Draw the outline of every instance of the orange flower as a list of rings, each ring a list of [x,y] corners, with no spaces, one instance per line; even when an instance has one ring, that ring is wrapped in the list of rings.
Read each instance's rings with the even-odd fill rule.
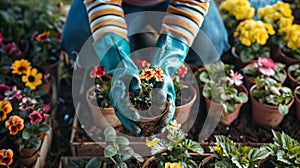
[[[31,70],[31,64],[28,60],[22,59],[21,60],[17,60],[13,62],[11,67],[12,69],[12,74],[16,74],[21,75],[26,73],[26,70],[27,72],[30,68]]]
[[[163,70],[161,68],[157,68],[155,69],[155,73],[154,77],[156,82],[162,82],[163,80],[162,76],[163,78]]]
[[[14,115],[15,116],[11,116],[5,123],[5,127],[11,132],[8,132],[12,135],[15,135],[24,128],[24,120],[18,116]]]
[[[10,149],[1,149],[0,152],[0,166],[8,166],[12,164],[13,162],[13,151]]]
[[[155,71],[151,68],[145,68],[140,74],[140,79],[145,79],[147,81],[154,77],[155,73]]]
[[[44,31],[44,32],[36,36],[35,39],[36,40],[40,42],[44,42],[50,35],[50,32],[48,31]]]
[[[12,110],[12,106],[10,102],[6,100],[2,100],[1,102],[0,100],[0,121],[2,121],[6,119],[8,112],[9,114]]]

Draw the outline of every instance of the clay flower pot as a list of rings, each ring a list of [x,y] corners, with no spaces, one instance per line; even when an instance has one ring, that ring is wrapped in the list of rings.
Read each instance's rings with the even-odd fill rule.
[[[155,156],[152,156],[149,158],[143,163],[142,168],[149,168],[149,166],[151,163],[152,162],[156,161],[155,160]]]
[[[291,72],[289,71],[288,70],[287,75],[288,75],[290,88],[293,90],[298,86],[300,86],[300,82],[299,82],[293,77]],[[300,63],[295,63],[298,64],[300,65]]]
[[[221,111],[222,115],[221,122],[228,126],[232,124],[238,117],[240,110],[243,105],[243,103],[237,104],[235,106],[235,111],[231,113],[229,113],[225,112],[221,104],[215,102],[208,98],[205,98],[206,108],[206,112],[214,112],[218,113],[218,111]],[[248,92],[244,85],[235,87],[237,88],[239,92],[243,92],[247,94],[248,96]]]
[[[181,124],[185,123],[188,119],[189,118],[192,107],[193,106],[195,102],[197,97],[197,93],[195,88],[193,86],[189,85],[188,90],[189,88],[189,92],[191,96],[191,101],[188,102],[188,103],[178,106],[176,106],[175,114],[174,115],[174,119],[176,119],[178,123],[182,123]]]
[[[105,128],[110,125],[111,126],[115,128],[122,125],[121,124],[121,123],[117,116],[115,114],[113,107],[103,108],[100,107],[91,102],[90,98],[89,97],[90,92],[92,92],[94,91],[94,87],[91,87],[86,93],[86,99],[90,108],[90,110],[92,114],[93,121],[95,125],[101,128]]]
[[[247,65],[247,63],[243,63],[240,58],[240,57],[236,52],[236,51],[235,47],[232,47],[231,49],[231,53],[234,59],[234,64],[235,64],[237,69],[239,69]]]
[[[294,93],[295,100],[296,104],[295,102],[296,106],[296,115],[299,122],[300,120],[300,96],[299,98],[300,95],[296,95],[296,90],[300,90],[300,84],[299,86],[295,88]]]
[[[279,47],[275,46],[277,47],[271,47],[271,56],[274,60],[285,63],[287,66],[291,65],[295,63],[299,63],[300,61],[300,60],[298,60],[295,58],[289,56],[282,52],[282,51]]]
[[[33,148],[25,148],[20,151],[20,154],[16,154],[16,162],[22,165],[27,167],[31,167],[34,163],[36,160],[39,154],[39,151]]]
[[[279,111],[278,108],[278,106],[274,106],[266,104],[263,104],[259,102],[253,97],[252,92],[256,86],[257,85],[255,85],[251,87],[250,91],[250,95],[252,106],[252,117],[255,122],[262,125],[265,125],[273,127],[273,128],[278,126],[282,121],[284,117]],[[292,99],[292,101],[288,104],[288,108],[290,108],[292,105],[294,101],[294,99]]]

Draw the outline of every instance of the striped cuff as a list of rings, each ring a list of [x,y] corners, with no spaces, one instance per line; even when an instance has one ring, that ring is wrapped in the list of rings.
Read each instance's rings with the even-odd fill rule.
[[[122,8],[121,7],[122,0],[85,0],[84,3],[86,7],[88,13],[90,25],[90,28],[93,35],[93,37],[95,41],[104,34],[108,32],[113,32],[118,34],[125,38],[128,42],[127,31],[127,25],[124,18],[124,12]]]
[[[201,27],[204,17],[206,14],[208,10],[209,4],[209,0],[172,0],[172,1],[169,5],[167,11],[168,15],[164,16],[161,32],[162,33],[168,32],[178,37],[183,39],[191,46],[193,42],[194,39],[198,33],[200,27]]]

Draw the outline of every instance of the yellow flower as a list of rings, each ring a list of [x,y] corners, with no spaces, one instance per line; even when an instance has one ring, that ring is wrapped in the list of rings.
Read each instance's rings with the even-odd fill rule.
[[[180,164],[176,162],[170,163],[171,162],[166,162],[164,167],[167,168],[181,168],[181,165]]]
[[[27,70],[31,69],[31,64],[28,60],[22,59],[21,60],[17,60],[13,62],[11,67],[12,69],[12,74],[16,74],[21,75],[26,73],[27,71]]]
[[[217,146],[213,146],[213,150],[218,153],[220,153],[222,149],[220,148],[222,147]]]
[[[149,80],[154,77],[155,73],[155,71],[151,68],[145,68],[140,74],[140,79],[144,79],[148,81]]]
[[[155,71],[154,78],[156,82],[162,82],[163,80],[162,76],[163,78],[163,70],[161,68],[157,68],[153,71]]]
[[[160,140],[161,139],[155,138],[152,140],[151,140],[148,138],[146,138],[146,145],[149,147],[151,147],[157,144]]]
[[[6,100],[2,100],[1,102],[0,100],[0,121],[4,121],[6,119],[8,112],[9,114],[12,110],[12,106],[10,102]]]
[[[177,124],[177,121],[176,120],[172,120],[168,125],[166,128],[169,130],[169,129],[173,129],[177,130],[181,128],[181,124]]]
[[[8,120],[5,123],[5,127],[10,131],[8,132],[12,135],[15,135],[24,128],[24,120],[18,116],[14,115],[12,116],[10,116]]]
[[[10,149],[1,149],[0,152],[0,166],[8,166],[12,164],[13,162],[13,155],[14,155],[12,150]]]
[[[37,86],[41,85],[42,83],[42,73],[39,73],[36,68],[34,68],[32,69],[27,71],[25,75],[22,76],[22,81],[26,84],[24,85],[30,87],[31,90],[35,90]]]

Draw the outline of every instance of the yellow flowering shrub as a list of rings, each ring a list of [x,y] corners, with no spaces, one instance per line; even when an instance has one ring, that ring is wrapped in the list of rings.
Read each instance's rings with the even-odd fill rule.
[[[254,15],[255,11],[255,9],[250,6],[250,2],[247,0],[225,0],[220,4],[219,9],[221,16],[224,22],[224,24],[229,34],[232,34],[239,23],[240,22],[247,19],[251,19]]]
[[[236,53],[239,55],[242,62],[247,63],[258,58],[259,57],[269,57],[269,49],[265,46],[270,36],[275,34],[275,30],[273,28],[271,24],[262,22],[263,21],[250,19],[242,22],[238,25],[234,33],[235,40],[235,44],[234,45],[236,49]]]
[[[300,60],[300,25],[296,24],[294,24],[289,26],[281,28],[278,32],[281,38],[279,45],[283,52],[287,54],[287,55],[295,58],[299,60]]]

